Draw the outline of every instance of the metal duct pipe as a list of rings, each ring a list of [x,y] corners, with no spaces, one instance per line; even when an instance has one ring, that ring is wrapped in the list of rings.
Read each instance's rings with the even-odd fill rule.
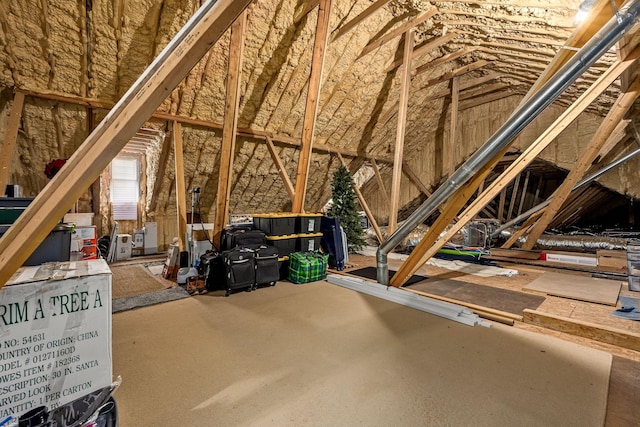
[[[388,271],[387,256],[390,251],[401,242],[404,237],[427,218],[446,200],[472,177],[514,139],[519,133],[597,60],[604,54],[636,23],[640,9],[640,0],[632,0],[620,10],[618,16],[612,18],[548,81],[534,94],[517,108],[502,127],[497,131],[416,210],[377,250],[377,278],[379,283],[388,285]]]
[[[611,163],[578,183],[573,187],[572,191],[592,182],[604,174],[640,153],[640,147],[619,159]],[[492,233],[491,237],[493,238],[498,236],[502,231],[524,220],[535,213],[548,206],[553,198],[549,198],[548,200],[533,207],[527,211],[501,226]]]

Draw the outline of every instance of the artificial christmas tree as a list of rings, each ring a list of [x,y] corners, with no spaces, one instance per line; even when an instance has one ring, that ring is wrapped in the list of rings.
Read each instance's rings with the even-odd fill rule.
[[[349,252],[354,252],[362,248],[364,244],[364,234],[361,225],[360,215],[357,208],[356,199],[353,180],[349,172],[342,164],[333,175],[332,186],[332,205],[328,211],[328,215],[338,217],[347,237]]]

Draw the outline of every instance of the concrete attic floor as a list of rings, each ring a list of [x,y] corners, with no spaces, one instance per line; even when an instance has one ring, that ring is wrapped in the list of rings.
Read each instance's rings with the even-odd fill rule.
[[[280,282],[274,287],[236,293],[227,298],[217,292],[115,314],[113,318],[113,375],[122,375],[123,383],[116,393],[121,426],[138,425],[150,426],[317,425],[542,426],[602,426],[605,419],[612,354],[559,339],[494,323],[491,328],[467,326],[323,282],[302,285]]]

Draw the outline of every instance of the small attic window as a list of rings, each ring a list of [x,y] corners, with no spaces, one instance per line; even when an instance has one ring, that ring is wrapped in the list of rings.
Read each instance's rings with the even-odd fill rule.
[[[139,163],[138,159],[118,157],[112,161],[112,170],[111,189],[110,194],[113,212],[113,220],[137,220],[137,207],[140,193],[139,176]]]

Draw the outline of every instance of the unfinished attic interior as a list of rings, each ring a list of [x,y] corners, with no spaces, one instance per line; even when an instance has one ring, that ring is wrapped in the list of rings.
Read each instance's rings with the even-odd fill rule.
[[[348,425],[398,422],[381,413],[382,401],[405,413],[406,424],[456,425],[495,425],[497,419],[504,425],[626,425],[640,416],[632,400],[640,391],[640,202],[639,41],[640,0],[447,0],[217,0],[9,0],[0,4],[0,186],[5,192],[0,209],[0,341],[10,336],[27,303],[11,302],[33,266],[41,265],[27,282],[60,280],[50,269],[75,270],[68,263],[106,257],[104,268],[83,273],[109,276],[107,360],[93,381],[107,387],[106,376],[123,375],[116,396],[121,424],[161,425],[171,420],[194,426],[225,408],[221,425]],[[285,267],[276,287],[260,288],[255,279],[248,293],[208,291],[189,295],[186,275],[212,246],[222,250],[224,227],[253,218],[324,218],[332,199],[332,178],[343,165],[351,174],[366,245],[348,256],[344,270],[329,263],[328,276],[303,287],[293,285]],[[457,350],[448,340],[467,340],[474,349],[494,348],[483,360],[449,361],[445,372],[476,376],[507,403],[496,406],[474,396],[487,390],[439,380],[429,390],[425,384],[433,380],[421,357],[441,361]],[[153,371],[183,357],[176,348],[158,356],[152,349],[180,347],[196,356],[201,369],[214,354],[221,361],[235,349],[268,355],[252,367],[248,355],[204,374],[179,367],[166,373],[180,398],[167,403]],[[366,361],[377,340],[406,348],[407,362],[395,368],[410,388],[443,406],[441,412],[400,401],[404,385],[382,375],[377,385],[366,378],[402,357],[393,350]],[[72,238],[60,265],[33,261],[57,229],[78,234],[84,227],[93,230],[86,248]],[[282,362],[270,354],[290,345],[277,329],[285,322],[300,345],[282,357],[294,367],[263,374]],[[0,418],[32,408],[0,394]],[[454,305],[454,320],[434,319],[433,333],[423,333],[426,324],[444,311],[439,304]],[[337,361],[358,356],[364,366],[340,376]],[[260,386],[267,389],[253,410],[238,410]],[[279,248],[280,263],[295,250],[282,253],[280,236],[266,236],[265,244]],[[539,378],[523,378],[507,387],[503,384],[523,371],[544,372]],[[556,396],[567,404],[565,414],[543,397]],[[460,395],[470,409],[454,411],[450,401]],[[544,382],[558,384],[559,372],[566,373],[565,385],[544,391]],[[365,402],[358,397],[371,387],[384,389]],[[298,366],[300,359],[317,363],[317,374]],[[262,336],[251,343],[237,337],[252,334],[252,323]],[[130,252],[120,260],[113,254],[124,241]],[[470,317],[477,335],[456,323]],[[304,308],[302,314],[281,303],[289,299]],[[350,333],[356,337],[348,353],[325,349],[348,347]],[[81,385],[58,404],[84,394]],[[414,297],[429,315],[412,312]],[[501,369],[492,365],[502,355],[511,356]],[[172,294],[163,304],[153,298],[163,292]],[[0,345],[0,363],[11,355]],[[444,343],[436,350],[425,350],[441,338]],[[146,282],[154,284],[138,292],[131,289]],[[137,305],[142,294],[154,302]],[[551,360],[538,358],[548,347]],[[97,240],[108,242],[103,255]],[[327,398],[327,389],[344,391]]]

